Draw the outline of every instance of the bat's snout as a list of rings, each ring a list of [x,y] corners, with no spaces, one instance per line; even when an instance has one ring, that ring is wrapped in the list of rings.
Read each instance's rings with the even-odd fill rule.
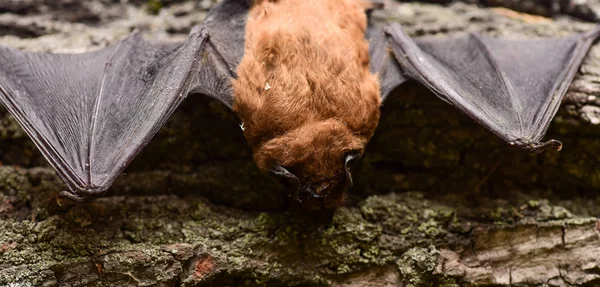
[[[303,182],[287,168],[280,165],[275,165],[268,173],[277,179],[289,192],[289,196],[291,200],[299,203],[312,209],[318,209],[324,207],[337,207],[344,197],[344,192],[353,185],[351,170],[354,163],[359,159],[361,155],[359,151],[352,151],[345,154],[342,159],[341,163],[343,167],[343,173],[329,179],[316,182],[307,181]]]

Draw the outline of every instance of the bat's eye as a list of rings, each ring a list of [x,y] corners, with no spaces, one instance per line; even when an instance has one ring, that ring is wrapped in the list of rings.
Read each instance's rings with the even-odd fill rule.
[[[345,170],[348,181],[349,180],[351,186],[353,182],[351,174],[351,168],[354,163],[360,158],[360,152],[358,151],[351,151],[345,154],[344,163]]]
[[[291,192],[290,197],[295,200],[298,200],[299,193],[300,187],[300,181],[297,176],[296,176],[283,166],[279,165],[275,165],[269,172],[270,175],[273,176],[281,183]]]

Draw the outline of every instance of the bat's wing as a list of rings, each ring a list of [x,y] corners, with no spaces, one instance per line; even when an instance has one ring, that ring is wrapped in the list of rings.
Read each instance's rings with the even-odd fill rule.
[[[215,98],[226,104],[230,109],[234,105],[233,90],[231,86],[231,78],[237,78],[236,70],[243,56],[244,52],[245,30],[247,13],[250,7],[250,0],[224,0],[212,8],[201,26],[208,31],[209,37],[205,53],[203,55],[202,65],[197,66],[193,74],[194,78],[194,85],[190,91],[191,94],[204,94]]]
[[[372,73],[377,75],[380,81],[380,88],[382,101],[386,99],[386,98],[392,90],[403,83],[408,80],[403,74],[398,62],[395,61],[385,34],[381,27],[369,19],[369,25],[365,35],[369,43],[370,66],[370,70]]]
[[[566,37],[534,40],[512,40],[492,38],[477,34],[451,38],[421,38],[414,41],[405,34],[399,24],[393,24],[386,29],[393,52],[405,75],[424,84],[442,99],[459,109],[514,146],[536,151],[551,147],[560,149],[560,142],[553,140],[544,143],[540,142],[557,110],[564,94],[593,42],[600,34],[600,25],[588,33]]]
[[[188,93],[200,93],[214,97],[231,107],[233,96],[229,80],[232,76],[243,51],[243,38],[245,18],[244,1],[225,1],[211,13],[204,25],[194,27],[185,43],[179,44],[160,44],[146,41],[137,33],[107,48],[95,52],[80,54],[62,54],[28,53],[0,46],[0,100],[21,125],[71,189],[64,194],[76,200],[105,191],[140,150],[145,147]],[[224,33],[231,34],[233,38],[228,38]]]

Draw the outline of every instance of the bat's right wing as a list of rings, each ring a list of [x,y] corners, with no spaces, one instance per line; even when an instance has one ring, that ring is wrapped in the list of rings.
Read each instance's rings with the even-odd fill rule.
[[[77,200],[105,191],[140,150],[144,148],[178,106],[189,93],[200,93],[219,99],[231,108],[234,99],[229,79],[235,76],[235,70],[242,56],[247,1],[225,0],[212,10],[203,24],[194,28],[185,42],[181,44],[161,44],[146,41],[137,33],[107,48],[95,52],[80,54],[62,54],[28,53],[0,46],[0,101],[16,119],[71,190],[62,194]]]
[[[388,40],[382,28],[377,24],[372,22],[369,16],[369,24],[365,36],[369,43],[370,66],[370,70],[373,74],[377,74],[380,81],[381,98],[383,102],[391,92],[395,88],[408,80],[404,75],[398,62],[395,60],[390,48]]]
[[[600,34],[600,25],[588,33],[559,38],[528,40],[516,40],[492,38],[477,34],[472,34],[459,37],[427,38],[412,39],[405,34],[399,24],[395,23],[388,27],[386,31],[391,48],[404,76],[422,83],[442,99],[454,106],[514,146],[534,151],[542,150],[548,147],[560,148],[560,142],[553,140],[543,143],[541,140],[554,116],[569,85],[593,42]]]

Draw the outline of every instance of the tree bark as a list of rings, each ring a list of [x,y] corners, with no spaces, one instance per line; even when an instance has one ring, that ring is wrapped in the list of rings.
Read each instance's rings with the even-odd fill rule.
[[[600,44],[594,45],[572,85],[546,137],[563,141],[563,151],[534,154],[514,149],[430,93],[422,86],[412,83],[399,87],[384,104],[380,125],[360,165],[347,205],[332,212],[311,213],[288,209],[282,188],[258,172],[234,114],[220,103],[198,96],[189,98],[104,197],[79,204],[57,201],[56,194],[66,188],[15,121],[3,109],[0,115],[0,259],[0,286],[261,286],[600,286],[600,178],[600,144],[597,138],[600,133]],[[149,37],[161,40],[183,40],[191,27],[201,22],[211,1],[150,1],[146,2],[11,0],[0,3],[0,43],[34,51],[81,52],[103,47],[119,39],[137,27]],[[389,3],[388,8],[373,15],[380,21],[399,21],[412,36],[431,34],[449,35],[472,31],[512,37],[556,36],[591,29],[592,23],[558,15],[553,20],[500,8],[488,8],[465,4]]]

